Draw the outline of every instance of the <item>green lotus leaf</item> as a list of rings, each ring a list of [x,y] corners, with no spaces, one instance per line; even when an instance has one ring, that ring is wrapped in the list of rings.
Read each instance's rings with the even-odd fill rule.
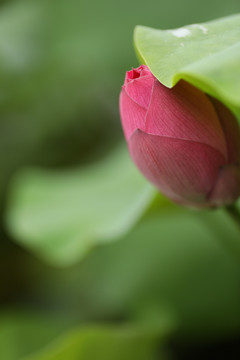
[[[85,168],[66,171],[55,171],[36,169],[31,169],[21,172],[12,183],[7,214],[7,224],[9,231],[18,242],[32,250],[45,259],[59,265],[68,265],[76,261],[97,244],[110,241],[126,232],[139,218],[153,198],[156,192],[151,185],[146,182],[132,163],[125,147],[117,150],[106,159]]]
[[[166,86],[172,88],[180,79],[184,79],[192,84],[222,101],[231,108],[238,116],[240,112],[240,34],[240,15],[238,14],[209,22],[198,24],[194,24],[171,30],[158,30],[142,26],[136,26],[134,34],[134,40],[137,53],[141,62],[147,65],[160,82]]]

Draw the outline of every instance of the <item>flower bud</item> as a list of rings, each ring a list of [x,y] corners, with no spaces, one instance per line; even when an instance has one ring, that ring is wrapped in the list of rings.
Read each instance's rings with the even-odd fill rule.
[[[231,204],[240,196],[240,136],[239,127],[236,119],[229,109],[219,101],[207,95],[187,82],[181,80],[171,89],[166,87],[157,80],[145,64],[140,67],[127,72],[120,96],[120,113],[124,132],[131,157],[144,176],[151,182],[164,194],[176,202],[195,207],[213,207]]]

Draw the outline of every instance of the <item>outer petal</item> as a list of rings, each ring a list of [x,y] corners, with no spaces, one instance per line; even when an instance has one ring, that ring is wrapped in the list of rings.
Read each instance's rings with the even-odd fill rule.
[[[212,102],[215,108],[217,113],[224,132],[227,145],[228,153],[228,157],[229,163],[240,163],[240,131],[238,123],[235,117],[234,116],[227,107],[217,100],[213,98],[212,97]]]
[[[215,206],[229,205],[236,201],[240,194],[240,166],[229,165],[222,169],[219,174],[216,184],[213,189],[209,197],[210,202]]]
[[[196,203],[205,203],[208,195],[216,181],[220,167],[226,163],[223,155],[215,149],[207,145],[194,142],[146,134],[138,129],[132,136],[129,142],[129,149],[132,157],[135,163],[146,178],[150,180],[162,193],[176,201]]]
[[[138,104],[147,110],[150,103],[154,80],[155,82],[155,77],[150,73],[151,74],[131,80],[126,86],[124,86],[126,92],[130,98]]]
[[[122,124],[125,136],[127,140],[128,140],[134,131],[139,128],[144,130],[145,124],[145,120],[146,110],[131,99],[127,94],[124,88],[123,87],[120,96],[120,112]]]
[[[167,88],[157,81],[155,81],[150,106],[146,118],[146,123],[145,132],[152,134],[181,139],[194,141],[209,145],[221,152],[227,160],[227,149],[224,134],[214,107],[209,98],[202,92],[193,86],[181,80],[176,86],[171,89]]]

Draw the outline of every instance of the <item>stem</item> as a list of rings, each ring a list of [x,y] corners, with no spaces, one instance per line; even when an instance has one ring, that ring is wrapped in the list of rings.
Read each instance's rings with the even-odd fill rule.
[[[228,236],[227,239],[225,236],[224,240],[222,237],[223,243],[225,244],[226,250],[228,247],[228,249],[236,259],[237,257],[239,262],[240,258],[240,240],[236,242],[236,239],[234,235],[234,239]],[[239,209],[235,206],[237,205],[230,205],[225,207],[225,210],[236,226],[236,227],[240,232],[240,214]]]
[[[235,205],[231,205],[224,208],[225,212],[227,213],[229,218],[232,222],[225,222],[226,218],[221,210],[215,210],[211,212],[204,213],[206,212],[201,213],[201,217],[204,222],[215,235],[215,237],[219,243],[221,243],[223,249],[225,249],[230,256],[238,262],[240,261],[240,213],[238,209]],[[235,225],[232,230],[228,227],[232,227],[232,225]]]
[[[238,208],[237,209],[236,205],[229,205],[231,206],[226,206],[225,208],[227,212],[239,229],[240,231],[240,212]]]

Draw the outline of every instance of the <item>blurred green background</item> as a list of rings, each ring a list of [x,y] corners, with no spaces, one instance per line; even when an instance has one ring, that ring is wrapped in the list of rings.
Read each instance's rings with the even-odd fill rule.
[[[240,357],[238,342],[240,338],[240,257],[240,247],[235,249],[229,241],[226,252],[226,239],[238,240],[239,234],[229,218],[221,210],[211,213],[197,213],[179,208],[158,197],[148,211],[133,229],[124,236],[119,229],[118,241],[110,243],[112,232],[111,226],[106,232],[99,230],[104,242],[104,236],[109,243],[96,247],[93,242],[82,259],[67,267],[54,265],[42,259],[40,245],[32,252],[17,244],[14,231],[6,227],[9,194],[14,192],[15,178],[20,171],[31,166],[55,172],[48,192],[52,202],[51,189],[58,186],[61,194],[66,182],[75,189],[85,189],[84,181],[93,185],[105,182],[105,177],[97,170],[98,164],[123,143],[123,138],[118,110],[118,99],[125,71],[138,65],[132,43],[133,28],[138,24],[164,29],[178,27],[186,24],[202,22],[240,12],[239,0],[188,1],[130,1],[32,0],[5,1],[0,2],[0,205],[1,212],[0,243],[0,359],[8,360],[25,359],[107,360],[138,359],[200,359],[213,357],[233,359]],[[108,188],[111,195],[116,193],[111,209],[118,209],[121,197],[120,186],[116,180],[111,184],[112,169],[105,187],[99,187],[100,196],[93,194],[98,201],[82,200],[81,211],[87,211],[90,222],[87,229],[94,228],[98,221],[98,214],[105,211],[104,198],[108,199]],[[63,218],[68,216],[69,206],[78,209],[82,193],[74,199],[74,191],[69,205],[68,194],[57,203]],[[81,222],[75,221],[73,230],[65,221],[58,232],[66,237],[81,234]],[[54,245],[60,238],[51,240],[51,254],[55,252]],[[71,173],[79,174],[82,180],[78,182],[78,174],[72,185]],[[42,208],[38,215],[46,216],[48,209]],[[131,175],[120,181],[130,182]],[[63,246],[62,253],[70,251]],[[120,168],[120,160],[115,166]]]

